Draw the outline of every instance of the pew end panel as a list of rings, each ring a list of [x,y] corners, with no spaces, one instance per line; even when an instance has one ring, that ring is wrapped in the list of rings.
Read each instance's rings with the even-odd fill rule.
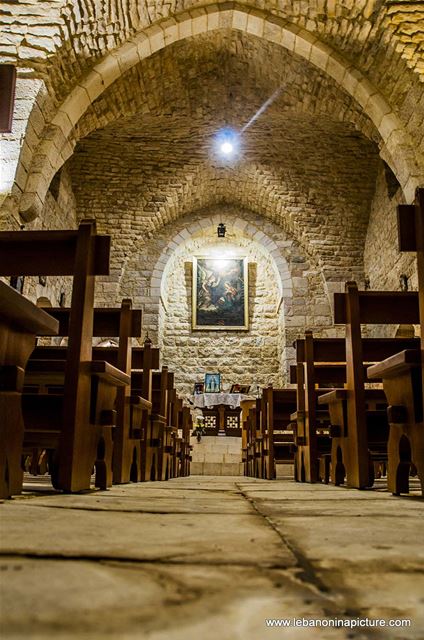
[[[0,280],[0,498],[7,498],[22,492],[23,473],[21,466],[21,458],[24,434],[24,425],[21,402],[21,397],[24,381],[24,372],[29,357],[34,347],[37,335],[55,335],[58,331],[58,323],[44,311],[36,306]]]
[[[421,484],[421,491],[424,495],[424,430],[422,388],[421,354],[419,349],[402,351],[368,369],[368,377],[373,380],[379,377],[383,378],[385,395],[389,404],[387,411],[390,428],[388,443],[388,464],[387,468],[388,488],[395,496],[409,492],[409,476],[412,464],[416,468]]]

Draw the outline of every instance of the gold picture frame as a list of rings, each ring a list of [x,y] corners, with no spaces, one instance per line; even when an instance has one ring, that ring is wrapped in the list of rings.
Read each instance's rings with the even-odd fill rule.
[[[210,256],[193,256],[192,304],[192,330],[248,330],[248,266],[247,257],[217,258]]]

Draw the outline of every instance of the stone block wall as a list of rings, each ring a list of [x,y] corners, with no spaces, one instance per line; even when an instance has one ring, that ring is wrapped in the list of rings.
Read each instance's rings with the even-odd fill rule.
[[[222,250],[213,243],[213,238],[206,238],[202,241],[188,242],[171,257],[164,279],[163,287],[166,292],[163,323],[160,340],[163,360],[175,371],[177,385],[182,392],[191,393],[195,382],[203,380],[206,372],[220,371],[225,390],[229,390],[230,385],[237,382],[252,385],[281,384],[278,348],[279,327],[277,309],[279,294],[274,270],[270,260],[258,250],[257,244],[235,239],[224,244],[228,256],[246,256],[249,264],[249,327],[248,331],[230,330],[192,330],[192,254],[218,256]]]
[[[16,217],[5,212],[0,217],[0,230],[17,230],[22,229],[23,234],[26,230],[73,229],[77,227],[77,217],[76,204],[69,172],[64,166],[61,171],[56,175],[50,186],[41,216],[32,222],[24,225]],[[62,306],[69,306],[71,302],[72,277],[46,276],[46,284],[41,284],[38,277],[25,277],[23,291],[24,295],[41,306],[49,306],[58,307],[62,296]],[[3,278],[7,283],[9,278]]]
[[[399,290],[399,278],[401,274],[407,275],[410,280],[410,289],[417,289],[416,257],[412,253],[399,253],[398,248],[397,205],[404,202],[401,190],[396,184],[390,171],[382,163],[377,177],[375,194],[372,202],[364,252],[364,271],[369,280],[371,289],[390,290]]]

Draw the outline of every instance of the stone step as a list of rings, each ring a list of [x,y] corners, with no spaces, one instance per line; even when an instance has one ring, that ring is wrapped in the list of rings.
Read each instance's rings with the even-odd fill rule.
[[[196,475],[225,476],[243,476],[243,464],[239,463],[227,463],[197,462],[191,462],[190,474],[196,476]]]

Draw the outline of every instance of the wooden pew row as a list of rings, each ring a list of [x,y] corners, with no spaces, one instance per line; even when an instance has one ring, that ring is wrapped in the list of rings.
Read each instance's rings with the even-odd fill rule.
[[[193,426],[193,422],[191,412],[189,407],[183,406],[180,415],[180,428],[182,432],[182,452],[181,457],[182,463],[181,472],[181,476],[186,477],[190,476],[190,465],[192,458],[191,452],[193,447],[190,443],[190,437]]]
[[[182,408],[181,403],[176,394],[174,387],[174,374],[168,371],[168,367],[162,367],[162,371],[151,371],[151,396],[152,408],[144,435],[143,444],[143,457],[142,480],[166,480],[171,478],[179,467],[176,458],[180,458],[182,446],[178,439],[179,412]],[[132,390],[136,395],[143,389],[144,371],[132,371]],[[185,438],[189,437],[186,429]]]
[[[261,416],[260,420],[263,437],[262,464],[262,477],[265,479],[276,479],[276,463],[293,463],[293,445],[294,445],[292,420],[291,416],[296,407],[296,389],[273,389],[272,385],[263,390],[261,401]]]
[[[256,400],[251,407],[250,405],[246,410],[242,426],[242,458],[244,470],[244,475],[251,476],[251,453],[252,431],[251,433],[252,426],[253,410],[256,409]]]
[[[346,384],[344,389],[338,389],[321,395],[318,402],[321,406],[328,406],[331,418],[332,429],[332,481],[340,485],[342,476],[346,477],[347,485],[356,488],[365,488],[373,485],[373,467],[370,463],[379,453],[379,438],[382,447],[389,429],[387,419],[380,414],[386,400],[380,389],[365,389],[366,375],[364,371],[364,363],[372,364],[396,354],[399,350],[419,348],[419,341],[408,342],[401,339],[380,339],[381,350],[377,358],[366,351],[368,345],[372,347],[372,339],[363,339],[361,333],[361,324],[414,324],[419,321],[418,304],[418,294],[414,292],[383,292],[359,291],[355,282],[346,283],[346,294],[335,294],[335,322],[346,324],[345,348],[346,352]],[[372,450],[373,439],[376,450]]]
[[[92,362],[92,330],[95,275],[109,275],[110,236],[97,235],[94,221],[84,220],[76,231],[28,231],[0,233],[0,275],[7,276],[26,275],[73,276],[72,299],[72,312],[69,330],[69,343],[65,374],[65,390],[63,400],[63,411],[56,459],[58,471],[55,478],[55,486],[65,491],[78,491],[90,488],[90,481],[93,462],[100,453],[106,454],[106,439],[109,437],[100,418],[106,398],[99,397],[97,407],[100,413],[96,418],[94,429],[90,421],[90,396],[93,376],[101,382],[100,387],[102,391],[108,386],[112,387],[127,383],[126,374],[110,366]],[[16,469],[8,469],[9,475],[18,476]],[[15,485],[12,492],[20,492],[21,486]]]
[[[0,499],[8,498],[21,492],[23,476],[21,465],[21,456],[24,432],[24,427],[21,406],[21,395],[23,384],[25,368],[29,357],[34,347],[37,335],[48,335],[57,334],[58,324],[56,320],[0,280]]]
[[[115,431],[115,445],[114,468],[117,481],[139,478],[138,463],[140,458],[137,441],[136,415],[141,409],[144,416],[148,413],[149,401],[139,396],[128,396],[128,378],[123,377],[119,366],[128,371],[128,348],[116,349],[116,358],[110,357],[103,351],[98,351],[93,355],[92,342],[94,282],[94,274],[108,274],[110,237],[96,235],[94,221],[84,221],[77,231],[7,232],[0,235],[0,272],[6,275],[26,274],[74,275],[72,312],[60,309],[55,311],[61,316],[61,322],[69,324],[68,331],[61,330],[62,334],[69,333],[69,347],[65,364],[61,353],[62,363],[51,363],[53,377],[61,378],[63,393],[63,419],[67,427],[56,432],[57,442],[48,444],[55,446],[54,475],[55,486],[66,491],[89,489],[88,471],[93,451],[93,430],[85,428],[96,413],[97,429],[96,452],[92,461],[98,466],[99,486],[107,486],[109,482],[110,425],[100,424],[106,420],[113,423],[121,414],[122,422]],[[6,495],[21,491],[22,475],[19,461],[23,430],[21,421],[21,434],[18,447],[14,446],[12,470],[7,454],[13,439],[10,428],[3,429],[4,443],[1,475],[6,481],[1,491]],[[49,403],[53,410],[46,409],[52,423],[57,416],[60,393],[53,399],[32,398],[35,403]],[[37,332],[41,335],[54,334],[54,324],[50,324],[47,333],[44,329],[42,320]],[[89,403],[90,390],[96,386],[96,407]],[[112,400],[118,386],[118,399],[116,413]],[[77,449],[83,454],[86,464],[79,465]],[[98,335],[117,333],[104,328],[98,330]],[[163,449],[168,455],[170,442],[165,442]],[[181,445],[177,444],[178,452],[172,456],[181,457]],[[21,364],[26,363],[26,358],[14,358]],[[2,369],[2,377],[9,380],[10,376]],[[9,414],[11,403],[7,400],[8,407],[4,412]],[[45,362],[41,366],[45,375],[47,366]],[[130,423],[126,410],[129,401]],[[64,382],[72,379],[73,386]],[[46,312],[37,310],[40,317]],[[129,428],[135,438],[129,437]],[[44,435],[48,439],[53,435],[48,433]],[[31,345],[35,342],[33,331]],[[78,420],[83,414],[86,420]],[[53,358],[54,348],[49,353]],[[130,454],[126,449],[127,444],[130,448]],[[84,466],[82,473],[78,466]],[[174,461],[172,468],[177,469]],[[17,476],[17,483],[12,479]],[[165,474],[172,475],[174,471]]]
[[[296,374],[298,389],[298,410],[292,417],[296,420],[295,434],[296,455],[295,473],[298,481],[316,482],[320,480],[327,482],[329,477],[330,459],[332,483],[341,484],[344,480],[344,466],[340,456],[340,448],[348,436],[343,409],[336,412],[335,407],[341,398],[347,397],[345,388],[348,378],[346,359],[346,344],[344,339],[330,338],[313,338],[312,332],[306,332],[304,340],[298,340],[296,344],[298,363],[296,369]],[[385,462],[387,455],[388,426],[385,413],[386,405],[385,397],[381,389],[364,389],[363,394],[364,399],[363,410],[364,422],[367,433],[367,444],[364,454],[369,475],[368,480],[372,483],[374,462]],[[364,375],[368,363],[379,361],[382,357],[401,347],[407,348],[418,344],[415,339],[406,339],[364,338],[362,342],[362,359],[358,366]],[[329,392],[328,386],[337,387]]]
[[[327,410],[318,408],[318,397],[323,393],[321,387],[343,384],[340,378],[343,374],[345,354],[343,341],[335,339],[324,339],[318,340],[313,338],[312,332],[305,332],[305,339],[296,341],[297,364],[295,372],[291,371],[291,382],[297,383],[297,410],[291,415],[294,425],[294,438],[295,448],[294,469],[295,479],[300,482],[314,482],[321,480],[328,482],[329,465],[327,460],[331,450],[330,432],[330,417]]]
[[[150,341],[146,341],[144,347],[133,347],[130,351],[127,370],[132,377],[133,385],[125,387],[126,401],[123,406],[117,405],[117,426],[114,430],[114,447],[113,482],[167,479],[180,475],[182,451],[182,439],[178,435],[179,414],[182,409],[182,401],[177,397],[173,384],[173,376],[166,368],[162,372],[153,370],[159,368],[159,350],[151,347]],[[29,363],[31,376],[27,376],[27,381],[34,384],[42,380],[34,379],[35,369],[45,368],[49,361],[63,360],[66,355],[66,347],[37,347],[34,353],[35,360]],[[94,335],[115,337],[117,326],[119,315],[116,309],[96,309],[94,315]],[[164,425],[157,430],[156,442],[152,442],[151,428],[152,392],[152,383],[153,379],[155,397],[158,406],[166,406]],[[119,359],[120,347],[93,347],[93,359],[105,360],[114,366]],[[66,313],[69,317],[69,310],[58,309],[51,312],[61,319],[61,333],[66,331]],[[189,446],[189,434],[186,427],[184,433],[186,451]],[[141,328],[140,317],[134,326]],[[138,336],[139,332],[137,328],[130,331]],[[154,458],[154,472],[150,461]],[[189,424],[186,410],[184,419]],[[120,344],[128,344],[120,338]],[[54,378],[51,382],[61,382]],[[190,466],[186,464],[186,474]],[[155,417],[156,427],[159,420]],[[140,396],[143,392],[147,397]],[[118,449],[114,448],[117,441]]]
[[[410,468],[413,464],[417,470],[421,485],[421,491],[424,496],[424,324],[424,188],[417,190],[414,205],[399,205],[398,210],[398,222],[399,250],[416,252],[417,258],[419,319],[421,335],[420,347],[399,352],[368,369],[368,379],[382,378],[385,393],[389,404],[388,415],[390,426],[390,433],[388,445],[388,489],[394,494],[408,493]]]
[[[296,406],[296,389],[274,389],[270,386],[263,389],[261,398],[256,400],[254,406],[249,408],[243,424],[243,452],[244,474],[253,477],[268,479],[276,479],[276,462],[293,462],[293,432],[291,428],[291,415]]]
[[[99,347],[92,349],[92,360],[104,362],[124,372],[127,376],[128,384],[119,386],[114,394],[110,393],[108,410],[114,416],[112,469],[107,466],[106,474],[109,483],[112,476],[114,484],[140,480],[141,469],[141,439],[143,411],[148,411],[151,405],[147,399],[132,395],[129,383],[133,361],[140,358],[139,351],[132,350],[130,340],[141,335],[141,310],[132,310],[131,299],[124,299],[120,309],[99,308],[94,310],[93,319],[93,337],[119,337],[119,348]],[[39,437],[46,444],[46,427],[41,430],[32,424],[34,420],[33,413],[37,412],[37,422],[39,426],[42,412],[42,405],[46,403],[46,412],[50,398],[45,399],[45,394],[63,394],[65,369],[68,352],[68,347],[38,347],[34,350],[28,363],[25,385],[26,392],[23,398],[23,403],[28,427],[25,439],[26,450],[40,446]],[[50,308],[49,312],[59,323],[59,335],[66,336],[69,330],[71,310],[62,308],[54,309]],[[54,438],[50,442],[50,460],[53,460]],[[96,396],[92,388],[91,401]]]
[[[246,444],[243,450],[243,458],[245,475],[259,478],[263,477],[263,439],[260,420],[261,419],[260,412],[261,410],[260,399],[256,399],[253,406],[248,409],[247,416],[243,426],[245,434],[244,440]]]

